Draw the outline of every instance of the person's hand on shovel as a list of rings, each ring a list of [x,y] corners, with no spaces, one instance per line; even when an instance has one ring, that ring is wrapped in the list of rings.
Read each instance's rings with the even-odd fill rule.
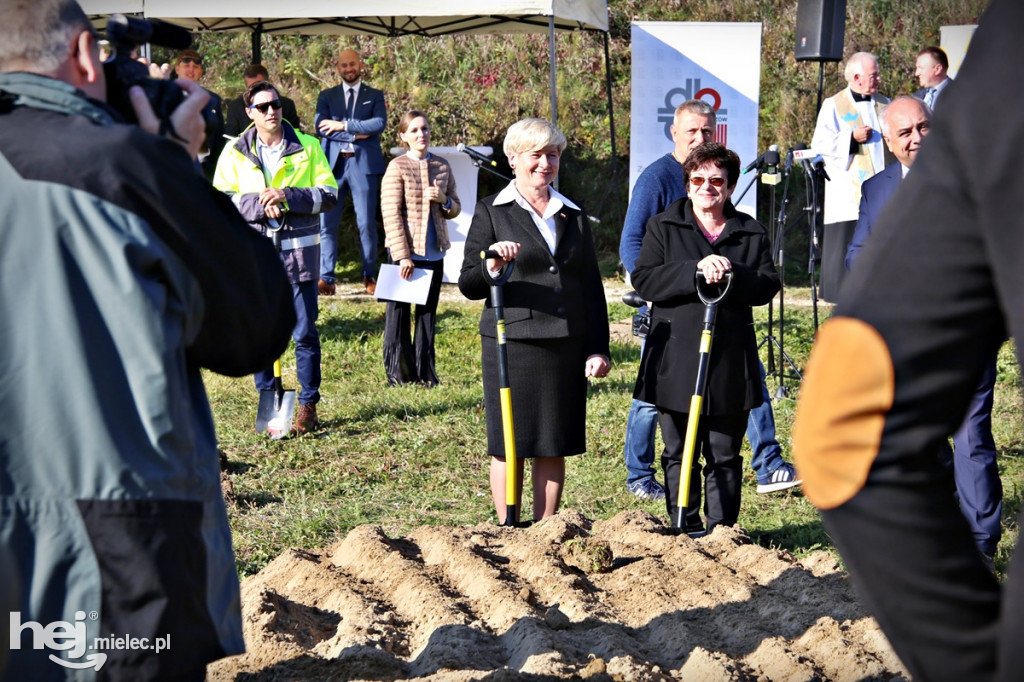
[[[509,261],[514,260],[517,256],[520,249],[520,243],[509,241],[500,241],[490,245],[487,250],[499,253],[502,259],[490,258],[487,259],[486,267],[491,274],[499,272]]]

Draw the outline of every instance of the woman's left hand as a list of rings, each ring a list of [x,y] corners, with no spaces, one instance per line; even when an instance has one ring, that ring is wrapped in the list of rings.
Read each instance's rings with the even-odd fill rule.
[[[723,279],[726,273],[732,270],[731,262],[726,257],[719,255],[710,255],[701,260],[697,264],[697,269],[701,271],[704,275],[707,283],[712,284],[717,282]]]
[[[447,194],[437,185],[432,185],[424,191],[430,202],[444,204],[447,202]]]
[[[585,365],[585,376],[590,377],[601,378],[606,377],[610,370],[610,359],[602,355],[593,355],[587,358]]]
[[[408,280],[412,277],[414,269],[414,261],[410,258],[403,258],[399,261],[400,271],[400,275],[403,279]]]

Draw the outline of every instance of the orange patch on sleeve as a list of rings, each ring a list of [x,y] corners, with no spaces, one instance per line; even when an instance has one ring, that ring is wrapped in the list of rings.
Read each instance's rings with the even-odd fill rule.
[[[820,509],[831,509],[846,503],[861,490],[877,455],[887,413],[892,408],[894,393],[894,370],[888,347],[879,333],[865,322],[851,318],[838,317],[830,320],[819,330],[806,370],[793,429],[793,446],[794,462],[803,481],[803,490],[809,500]]]

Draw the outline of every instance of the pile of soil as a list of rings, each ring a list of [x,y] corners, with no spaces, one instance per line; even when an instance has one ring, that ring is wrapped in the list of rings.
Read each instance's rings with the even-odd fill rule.
[[[359,526],[330,548],[315,551],[290,549],[242,584],[243,616],[248,653],[212,664],[208,679],[245,681],[426,679],[448,682],[471,680],[737,680],[741,681],[884,680],[908,679],[907,673],[872,618],[868,617],[832,556],[822,551],[799,561],[787,553],[755,546],[741,529],[722,528],[706,538],[691,540],[644,511],[626,511],[607,521],[592,522],[573,509],[522,530],[484,523],[473,527],[420,527],[405,538],[390,538],[377,526]]]

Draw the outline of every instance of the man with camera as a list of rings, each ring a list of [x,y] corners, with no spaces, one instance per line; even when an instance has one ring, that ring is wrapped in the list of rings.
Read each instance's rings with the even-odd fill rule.
[[[3,342],[0,369],[7,390],[0,391],[0,554],[13,558],[14,568],[0,577],[0,586],[16,593],[17,611],[11,611],[8,670],[19,679],[60,680],[91,666],[112,680],[203,679],[207,662],[243,651],[238,583],[223,500],[213,420],[202,383],[201,368],[238,377],[265,366],[283,351],[295,321],[290,286],[271,243],[248,228],[229,200],[204,181],[193,163],[203,140],[205,91],[193,82],[179,81],[185,99],[161,120],[139,88],[108,80],[99,58],[98,36],[74,0],[3,0],[0,4],[0,212],[0,326]],[[108,101],[128,101],[140,126],[124,125]],[[158,653],[153,646],[159,637],[174,649]]]

